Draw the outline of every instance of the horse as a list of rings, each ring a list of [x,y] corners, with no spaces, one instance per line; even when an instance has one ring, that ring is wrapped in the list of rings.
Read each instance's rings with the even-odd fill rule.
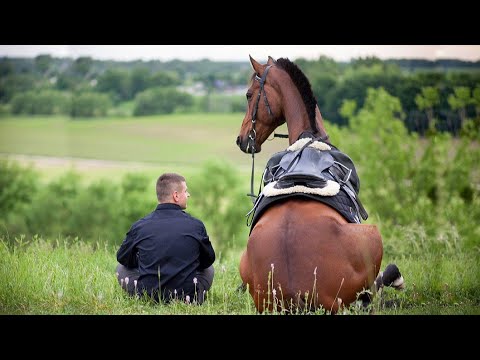
[[[321,309],[332,314],[360,299],[365,307],[370,303],[372,296],[384,286],[391,286],[398,290],[404,287],[403,278],[395,264],[390,264],[384,272],[380,272],[383,253],[382,237],[376,225],[351,223],[337,209],[317,200],[306,197],[292,196],[276,202],[267,208],[251,228],[246,247],[241,256],[239,268],[243,288],[248,290],[259,313],[276,310],[285,313],[297,313],[302,310],[311,312]],[[246,95],[248,106],[236,142],[241,151],[253,156],[261,150],[262,145],[278,127],[286,123],[288,130],[288,140],[290,147],[306,132],[312,134],[316,140],[321,140],[324,144],[331,145],[317,102],[308,79],[296,64],[287,58],[274,59],[269,56],[266,64],[262,64],[249,56],[253,72]]]

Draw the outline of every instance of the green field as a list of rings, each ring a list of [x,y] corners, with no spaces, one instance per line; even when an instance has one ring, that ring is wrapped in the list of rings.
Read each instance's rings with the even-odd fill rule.
[[[207,160],[216,159],[230,163],[243,173],[249,174],[251,170],[251,155],[242,153],[235,143],[244,114],[188,114],[131,118],[80,120],[73,121],[66,117],[9,117],[0,119],[0,153],[2,157],[11,157],[18,154],[36,156],[61,157],[68,158],[58,165],[32,158],[40,167],[54,173],[61,171],[67,167],[75,167],[81,170],[102,174],[141,168],[157,173],[164,171],[176,171],[188,174],[197,169]],[[261,152],[255,156],[256,171],[261,173],[271,153],[285,149],[288,144],[287,139],[276,139],[266,142]],[[106,160],[113,163],[98,164],[94,166],[82,165],[81,159],[89,159]],[[279,132],[286,133],[286,128],[280,128]]]

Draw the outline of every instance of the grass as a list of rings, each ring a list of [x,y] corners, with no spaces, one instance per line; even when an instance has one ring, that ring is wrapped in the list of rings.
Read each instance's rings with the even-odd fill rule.
[[[177,172],[189,177],[200,171],[204,163],[212,159],[221,160],[233,165],[245,179],[246,192],[248,193],[252,162],[251,155],[243,153],[236,146],[235,142],[244,114],[179,114],[160,116],[138,117],[122,117],[103,119],[73,120],[67,117],[5,117],[0,119],[0,158],[9,158],[35,167],[46,183],[70,170],[80,171],[87,182],[104,178],[119,178],[129,172],[142,172],[156,179],[162,172]],[[264,144],[262,152],[255,155],[255,193],[263,171],[270,154],[283,150],[289,145],[287,139],[275,139]],[[286,133],[286,128],[279,128],[278,133]]]
[[[219,159],[232,163],[247,172],[251,166],[251,156],[240,151],[235,143],[244,114],[236,113],[234,114],[179,114],[164,116],[154,116],[134,118],[115,118],[88,120],[72,120],[66,117],[5,117],[0,122],[0,151],[4,156],[17,154],[58,157],[96,159],[127,162],[147,163],[152,165],[174,167],[197,167],[206,160]],[[256,156],[258,170],[262,171],[271,153],[282,150],[288,145],[286,139],[277,140],[265,144],[265,150]]]
[[[216,272],[214,284],[203,306],[194,306],[179,302],[174,302],[169,305],[156,305],[145,300],[132,298],[126,295],[117,283],[115,273],[116,261],[115,256],[117,248],[98,245],[96,249],[82,242],[61,240],[46,241],[37,237],[28,241],[19,239],[14,247],[9,247],[5,241],[0,240],[0,254],[4,260],[0,265],[0,314],[158,314],[252,314],[253,304],[248,293],[237,293],[236,288],[240,282],[238,271],[235,261],[236,255],[223,259],[221,253],[215,264]]]
[[[37,236],[31,239],[19,238],[13,244],[5,239],[0,239],[0,314],[59,314],[76,315],[101,314],[200,315],[257,315],[252,299],[249,294],[236,291],[240,281],[238,269],[241,250],[230,251],[227,255],[219,254],[215,263],[215,278],[205,303],[200,307],[176,301],[168,305],[153,304],[148,301],[127,296],[118,284],[115,276],[116,258],[116,248],[98,243],[92,246],[74,239],[45,240]],[[391,260],[398,265],[406,281],[407,288],[401,293],[386,287],[381,296],[374,297],[373,314],[384,315],[447,314],[480,315],[480,291],[476,257],[462,254],[447,257],[430,255],[420,259],[412,257],[397,259],[384,259],[383,268]],[[340,314],[364,315],[368,313],[353,306]],[[386,303],[394,304],[386,309]]]

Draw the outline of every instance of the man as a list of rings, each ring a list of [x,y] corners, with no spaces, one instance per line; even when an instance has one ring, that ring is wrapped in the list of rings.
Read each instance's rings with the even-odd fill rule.
[[[162,300],[167,303],[174,298],[193,303],[203,304],[206,293],[212,285],[214,274],[213,263],[215,259],[215,254],[204,224],[184,211],[187,207],[188,192],[185,178],[179,174],[171,173],[165,173],[158,178],[156,185],[156,191],[158,202],[156,209],[151,213],[133,224],[127,234],[117,253],[117,259],[120,264],[117,267],[117,275],[119,283],[129,294],[148,295],[156,301]]]

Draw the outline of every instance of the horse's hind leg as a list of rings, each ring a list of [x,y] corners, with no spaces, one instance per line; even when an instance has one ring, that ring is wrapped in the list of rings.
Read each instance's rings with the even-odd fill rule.
[[[371,291],[365,291],[360,294],[357,299],[362,302],[362,306],[365,310],[370,305],[373,299],[372,295],[381,291],[384,286],[391,287],[397,290],[402,290],[405,286],[404,280],[398,268],[395,264],[388,264],[384,271],[379,273],[377,277],[372,286]]]
[[[242,280],[242,283],[237,287],[237,291],[245,292],[247,288],[247,284],[250,280],[251,275],[250,277],[249,265],[246,251],[245,250],[241,257],[239,268],[240,275]]]
[[[384,286],[392,287],[398,290],[404,289],[405,285],[403,277],[400,272],[398,268],[395,264],[389,264],[382,273],[381,271],[375,281],[375,291],[379,292],[378,291]]]
[[[372,294],[372,293],[368,291],[364,291],[358,296],[358,300],[361,301],[362,308],[364,309],[368,309],[368,307],[371,303],[373,299]]]

